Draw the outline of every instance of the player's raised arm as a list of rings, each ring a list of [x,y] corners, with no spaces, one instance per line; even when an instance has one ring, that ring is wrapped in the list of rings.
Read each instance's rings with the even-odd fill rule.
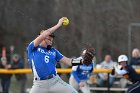
[[[43,31],[41,35],[40,35],[33,41],[34,43],[34,47],[37,47],[46,37],[50,35],[60,27],[61,27],[64,20],[65,19],[67,18],[65,17],[61,17],[63,18],[59,19],[58,23],[54,26],[48,29]]]

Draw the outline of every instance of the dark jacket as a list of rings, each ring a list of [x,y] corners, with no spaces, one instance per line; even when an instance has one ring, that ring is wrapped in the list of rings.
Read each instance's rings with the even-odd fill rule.
[[[0,78],[3,79],[7,80],[11,78],[12,74],[0,74]],[[5,68],[0,61],[0,67],[1,69],[5,69]]]
[[[126,68],[126,69],[128,73],[129,78],[128,79],[134,83],[138,81],[140,81],[140,74],[139,74],[135,71],[136,70],[131,67],[133,66],[128,65]]]
[[[17,63],[13,62],[11,62],[11,69],[23,69],[24,67],[23,63],[20,58]],[[17,80],[25,80],[26,79],[26,75],[24,74],[15,74]]]
[[[130,65],[131,65],[134,66],[132,65],[139,66],[140,66],[140,57],[138,58],[131,58]]]

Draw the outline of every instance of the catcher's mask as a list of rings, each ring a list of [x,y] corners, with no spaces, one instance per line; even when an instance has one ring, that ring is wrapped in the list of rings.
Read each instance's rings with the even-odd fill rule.
[[[95,49],[93,48],[87,48],[84,55],[83,56],[83,64],[87,65],[91,64],[96,53],[95,54]]]

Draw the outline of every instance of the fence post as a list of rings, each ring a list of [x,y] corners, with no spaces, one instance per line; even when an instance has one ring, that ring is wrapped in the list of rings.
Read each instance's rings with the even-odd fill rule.
[[[108,93],[110,93],[110,84],[109,79],[110,81],[110,75],[109,77],[110,74],[108,72],[108,78],[107,83],[108,87],[107,85],[108,89]]]

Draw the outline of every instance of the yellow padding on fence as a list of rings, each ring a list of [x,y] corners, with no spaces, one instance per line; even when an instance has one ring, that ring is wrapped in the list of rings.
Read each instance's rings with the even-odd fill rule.
[[[31,74],[32,72],[32,70],[30,69],[14,69],[16,70],[10,69],[0,69],[0,74],[22,74],[20,73]],[[110,73],[111,71],[111,69],[94,69],[94,71],[92,72],[97,73]],[[57,72],[60,73],[70,73],[71,71],[71,69],[67,69],[63,68],[64,69],[57,69]],[[137,72],[140,73],[140,69],[136,69]]]

